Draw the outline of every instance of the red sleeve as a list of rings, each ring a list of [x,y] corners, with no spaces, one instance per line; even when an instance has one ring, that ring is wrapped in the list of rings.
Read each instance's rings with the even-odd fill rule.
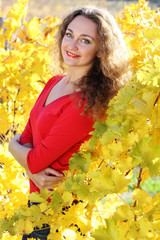
[[[22,133],[20,143],[22,145],[26,143],[32,143],[33,146],[32,131],[31,125],[30,123],[30,119],[29,119],[25,128],[23,132]],[[54,80],[55,84],[56,84],[57,81],[60,81],[58,80],[64,76],[65,75],[57,75],[55,76],[50,79],[49,80],[45,85],[45,86],[39,96],[37,100],[37,102],[40,97],[41,97],[48,87],[50,87],[50,84],[52,84]]]
[[[82,113],[82,109],[77,109],[71,102],[65,109],[57,120],[54,125],[45,139],[43,139],[41,143],[33,149],[28,152],[27,159],[28,166],[31,172],[32,173],[36,173],[41,171],[45,169],[49,166],[68,150],[77,143],[81,141],[85,137],[87,136],[92,129],[93,123],[92,119],[87,116],[89,115],[85,114],[80,114]]]
[[[20,141],[21,146],[22,145],[26,143],[30,143],[33,144],[32,133],[31,124],[30,123],[30,119],[29,119],[25,128],[23,132],[22,133]]]

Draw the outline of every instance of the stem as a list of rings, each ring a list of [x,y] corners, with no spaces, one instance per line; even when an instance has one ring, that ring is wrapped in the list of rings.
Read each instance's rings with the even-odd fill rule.
[[[141,168],[140,167],[139,175],[137,179],[138,179],[137,186],[136,188],[139,189],[140,187],[140,185],[142,178],[141,179],[143,169]],[[133,207],[136,207],[137,201],[136,199],[133,204]],[[135,214],[134,218],[135,222],[137,220],[137,216]]]
[[[155,106],[158,101],[160,97],[160,91],[155,101],[154,106]]]
[[[98,169],[99,169],[104,161],[104,159],[102,159],[98,167]],[[100,157],[100,159],[101,159],[101,158]]]
[[[18,88],[16,96],[14,102],[13,100],[14,105],[13,114],[13,120],[11,132],[12,134],[12,138],[14,136],[15,124],[15,120],[17,112],[16,105],[16,100],[19,93],[20,89]]]
[[[140,170],[138,178],[137,188],[140,188],[140,185],[142,178],[141,179],[143,169],[141,167]]]
[[[131,171],[132,170],[128,170],[125,174],[126,177]]]

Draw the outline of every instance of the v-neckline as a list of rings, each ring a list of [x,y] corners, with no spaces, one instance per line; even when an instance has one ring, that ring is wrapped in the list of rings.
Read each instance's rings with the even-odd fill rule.
[[[51,86],[47,92],[45,99],[43,102],[42,108],[46,108],[48,106],[54,104],[52,103],[56,103],[56,102],[66,98],[75,94],[81,93],[79,92],[81,91],[77,91],[69,94],[64,94],[66,95],[61,96],[49,103],[50,104],[45,105],[47,99],[52,89],[53,88],[57,85],[59,81],[61,81],[63,77],[65,77],[65,75],[61,75],[63,76],[60,78],[58,78],[58,80],[54,85],[53,87],[51,84]]]

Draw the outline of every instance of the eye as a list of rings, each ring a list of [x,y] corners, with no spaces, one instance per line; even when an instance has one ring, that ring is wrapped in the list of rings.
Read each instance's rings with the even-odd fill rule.
[[[85,38],[81,40],[83,41],[82,42],[86,44],[90,44],[90,40],[89,40]]]
[[[65,36],[70,37],[72,37],[72,34],[70,32],[66,32],[65,35]]]

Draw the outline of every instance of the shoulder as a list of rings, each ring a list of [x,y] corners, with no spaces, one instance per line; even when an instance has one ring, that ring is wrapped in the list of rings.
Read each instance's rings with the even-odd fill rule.
[[[66,75],[62,74],[58,74],[60,75],[56,75],[49,79],[45,86],[45,87],[49,87],[50,85],[54,85],[59,81]]]

